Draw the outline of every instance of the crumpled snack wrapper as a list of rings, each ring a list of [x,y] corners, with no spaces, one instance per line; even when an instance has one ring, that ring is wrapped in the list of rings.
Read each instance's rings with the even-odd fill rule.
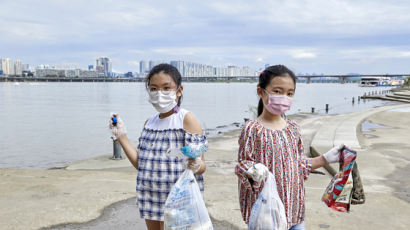
[[[349,212],[351,202],[353,187],[353,183],[352,170],[355,164],[357,153],[356,151],[344,147],[341,152],[340,157],[340,165],[339,172],[334,176],[329,184],[326,189],[322,197],[322,201],[329,207],[337,211],[344,212]]]

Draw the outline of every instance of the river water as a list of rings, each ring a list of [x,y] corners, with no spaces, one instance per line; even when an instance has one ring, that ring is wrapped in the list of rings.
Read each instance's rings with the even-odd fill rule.
[[[136,145],[139,134],[146,119],[156,113],[152,106],[148,102],[148,97],[143,83],[9,83],[0,83],[0,168],[48,168],[67,164],[72,162],[105,154],[112,153],[112,144],[108,127],[109,112],[118,112],[125,122],[130,140]],[[183,83],[184,89],[182,107],[192,111],[210,135],[217,135],[218,132],[236,128],[235,123],[242,123],[245,118],[254,118],[253,107],[257,107],[258,99],[256,93],[256,83]],[[340,84],[332,83],[309,84],[299,83],[297,87],[292,109],[287,114],[304,113],[311,113],[311,107],[315,107],[317,114],[325,114],[325,105],[329,103],[329,114],[345,113],[393,103],[379,100],[369,100],[357,102],[357,98],[365,92],[389,89],[384,87],[372,88],[362,88],[354,84]],[[352,97],[356,98],[352,105]]]

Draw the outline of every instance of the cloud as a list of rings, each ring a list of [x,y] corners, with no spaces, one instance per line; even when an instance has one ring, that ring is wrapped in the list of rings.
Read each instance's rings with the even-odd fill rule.
[[[291,57],[297,59],[310,59],[315,58],[318,56],[315,53],[303,50],[304,49],[297,49],[295,50],[289,50],[288,52]]]
[[[350,0],[307,0],[273,1],[261,1],[255,0],[251,4],[247,1],[222,1],[211,5],[212,8],[223,15],[227,15],[231,17],[239,17],[242,21],[252,23],[263,23],[264,28],[268,29],[284,31],[294,34],[315,34],[349,36],[354,35],[382,34],[387,31],[395,33],[402,33],[404,29],[409,29],[410,14],[406,13],[410,10],[410,3],[405,1],[384,1],[378,0],[368,1],[360,0],[356,1]]]
[[[160,0],[144,1],[118,0],[90,0],[86,1],[74,0],[45,0],[41,1],[16,0],[2,2],[2,13],[0,17],[0,24],[3,32],[0,38],[0,57],[18,58],[34,66],[40,64],[78,63],[85,67],[101,56],[112,58],[115,69],[122,71],[136,70],[138,60],[186,60],[219,66],[229,63],[236,65],[248,65],[256,69],[263,67],[265,63],[288,63],[303,72],[324,72],[320,68],[329,72],[353,72],[360,60],[367,60],[360,69],[374,70],[374,64],[387,69],[405,69],[401,63],[409,59],[410,21],[410,2],[401,0],[386,1],[376,0],[293,0],[280,1],[256,0],[250,2],[245,0],[205,1],[196,0],[180,2]],[[392,65],[379,65],[382,60]]]
[[[398,53],[398,57],[403,58],[410,58],[410,51],[399,51]]]
[[[128,61],[128,63],[127,64],[132,66],[136,66],[139,67],[139,62],[137,61]]]
[[[395,48],[389,47],[380,46],[378,47],[365,47],[358,49],[348,49],[340,50],[340,52],[341,58],[346,59],[371,59],[369,60],[376,59],[398,59],[396,58],[410,59],[410,46],[406,47],[393,47]]]

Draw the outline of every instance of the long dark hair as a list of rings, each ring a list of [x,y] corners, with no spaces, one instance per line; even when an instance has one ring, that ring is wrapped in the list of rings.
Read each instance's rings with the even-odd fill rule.
[[[164,64],[160,64],[153,67],[147,76],[145,80],[146,88],[148,90],[151,78],[156,74],[163,73],[168,75],[171,76],[171,77],[177,86],[177,90],[181,86],[182,78],[181,74],[179,73],[178,69],[173,66],[169,64],[163,63]],[[182,101],[182,94],[178,99],[177,105],[180,106]]]
[[[284,65],[273,65],[275,66],[270,66],[263,71],[259,76],[259,80],[258,87],[263,88],[261,89],[266,89],[266,86],[270,83],[273,78],[277,77],[284,76],[287,74],[291,77],[294,83],[296,89],[296,79],[297,79],[294,73]],[[258,108],[257,112],[259,117],[262,114],[264,105],[262,99],[260,99],[258,104]]]

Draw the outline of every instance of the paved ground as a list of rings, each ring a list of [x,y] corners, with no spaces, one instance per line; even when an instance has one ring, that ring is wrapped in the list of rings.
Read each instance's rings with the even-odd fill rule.
[[[326,149],[331,146],[325,146],[324,136],[326,136],[336,144],[344,141],[350,145],[360,144],[354,147],[358,152],[357,160],[366,196],[366,203],[362,205],[352,206],[350,214],[338,213],[327,208],[319,201],[325,187],[328,183],[329,177],[325,179],[319,175],[312,175],[307,182],[307,229],[325,228],[334,229],[346,229],[346,224],[351,229],[408,229],[410,212],[409,198],[410,194],[409,186],[410,182],[409,175],[410,161],[410,105],[401,105],[389,107],[382,107],[363,112],[346,115],[335,116],[324,122],[318,133],[319,141],[315,137],[312,143],[317,149]],[[365,132],[361,131],[361,125],[365,121],[392,128],[376,129]],[[329,123],[336,122],[340,124],[333,129],[327,128]],[[353,136],[348,136],[355,126],[356,130],[356,141]],[[395,110],[390,108],[400,108]]]
[[[306,219],[307,229],[408,229],[410,212],[410,172],[410,151],[410,110],[409,105],[395,105],[351,114],[326,117],[316,117],[304,119],[300,121],[307,151],[310,143],[316,149],[322,152],[342,141],[358,151],[358,162],[367,198],[365,205],[353,206],[349,214],[336,212],[326,207],[319,199],[330,180],[330,175],[312,174],[306,184]],[[137,207],[133,205],[135,198],[135,171],[126,160],[116,161],[108,160],[108,155],[74,164],[66,169],[54,170],[32,170],[0,169],[0,217],[1,229],[36,229],[53,226],[52,229],[144,229],[145,225],[138,217]],[[233,168],[236,163],[238,132],[230,132],[212,142],[206,157],[208,167],[205,175],[206,187],[204,198],[216,229],[246,229],[240,215],[237,188],[237,179],[233,172]],[[361,123],[367,121],[391,128],[377,129],[365,132],[361,132]],[[65,223],[84,223],[63,225]]]

